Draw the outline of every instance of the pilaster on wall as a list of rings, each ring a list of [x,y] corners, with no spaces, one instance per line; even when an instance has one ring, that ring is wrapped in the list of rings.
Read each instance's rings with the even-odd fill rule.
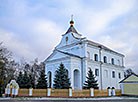
[[[124,94],[123,83],[120,83],[121,90],[121,94]]]
[[[82,85],[85,83],[88,70],[87,65],[88,67],[87,59],[85,58],[82,59],[83,67],[82,80]]]

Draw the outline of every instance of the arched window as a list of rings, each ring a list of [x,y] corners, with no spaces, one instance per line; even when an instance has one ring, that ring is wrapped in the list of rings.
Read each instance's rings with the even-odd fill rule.
[[[94,54],[94,60],[97,61],[98,61],[98,55],[96,54]]]
[[[115,78],[115,71],[112,71],[112,78]]]
[[[52,74],[50,70],[48,73],[48,87],[51,88],[52,82]]]
[[[114,66],[114,59],[112,57],[111,62]]]
[[[119,71],[118,76],[118,78],[121,79],[121,73]]]
[[[99,69],[95,69],[95,75],[98,76],[99,76]]]
[[[107,58],[108,57],[104,56],[104,63],[107,63]]]
[[[66,37],[66,45],[68,41],[68,37]]]

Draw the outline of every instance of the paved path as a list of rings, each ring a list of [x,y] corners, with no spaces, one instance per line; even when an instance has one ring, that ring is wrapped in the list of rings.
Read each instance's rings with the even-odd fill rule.
[[[42,101],[38,100],[34,100],[28,101],[30,100],[26,101],[23,101],[19,100],[21,101],[17,100],[11,101],[13,100],[9,101],[3,100],[5,101],[0,101],[1,102],[138,102],[138,100],[78,100],[80,101],[74,100],[63,100],[65,101],[61,100],[40,100]]]
[[[105,98],[13,98],[15,99],[11,98],[0,98],[0,102],[138,102],[138,98],[128,97],[107,97]]]

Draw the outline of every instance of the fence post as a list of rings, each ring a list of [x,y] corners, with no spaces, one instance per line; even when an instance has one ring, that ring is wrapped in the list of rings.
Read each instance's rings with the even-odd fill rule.
[[[48,88],[47,91],[47,96],[51,96],[51,88]]]
[[[14,92],[15,97],[18,96],[18,88],[15,88],[15,94]]]
[[[15,88],[13,86],[12,90],[12,94],[11,97],[14,97],[15,93]]]
[[[5,97],[9,96],[8,95],[8,88],[5,88]]]
[[[29,91],[29,96],[33,96],[32,95],[33,88],[30,88]]]
[[[115,96],[115,88],[113,86],[112,91],[112,96]]]
[[[9,86],[7,90],[9,91],[7,91],[8,97],[10,96],[11,88]]]
[[[90,88],[90,95],[93,96],[94,96],[94,89],[92,88]]]
[[[109,96],[113,95],[111,94],[112,92],[111,88],[109,86],[108,88],[108,96]]]
[[[69,88],[69,96],[72,96],[72,88]]]

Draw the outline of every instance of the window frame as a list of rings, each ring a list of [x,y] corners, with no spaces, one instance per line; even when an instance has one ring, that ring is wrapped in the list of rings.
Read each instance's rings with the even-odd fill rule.
[[[118,76],[118,78],[121,79],[121,73],[119,71]]]
[[[104,56],[103,58],[103,62],[106,63],[107,63],[107,56]]]
[[[115,78],[115,71],[112,71],[112,78]]]
[[[111,59],[111,64],[114,65],[115,63],[114,62],[114,58]]]
[[[99,76],[99,69],[95,69],[95,76]]]
[[[94,54],[94,61],[98,61],[98,54]]]

